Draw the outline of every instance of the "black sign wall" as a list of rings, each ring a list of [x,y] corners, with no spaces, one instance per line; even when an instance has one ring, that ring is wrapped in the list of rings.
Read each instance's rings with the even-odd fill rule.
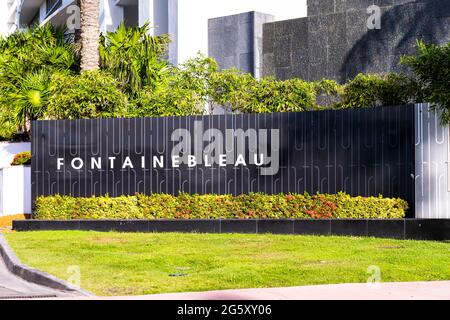
[[[270,193],[334,193],[344,191],[352,195],[399,197],[407,200],[412,207],[414,200],[414,106],[401,106],[355,110],[260,114],[151,118],[50,121],[32,122],[32,185],[33,197],[58,194],[79,197],[108,194],[112,196],[159,193],[177,194],[181,192],[191,193],[238,194],[253,192]]]

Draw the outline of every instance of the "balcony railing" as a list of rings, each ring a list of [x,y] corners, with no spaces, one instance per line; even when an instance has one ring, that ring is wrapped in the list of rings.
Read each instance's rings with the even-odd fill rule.
[[[47,17],[51,15],[53,13],[59,8],[62,6],[62,0],[46,0],[46,13]]]

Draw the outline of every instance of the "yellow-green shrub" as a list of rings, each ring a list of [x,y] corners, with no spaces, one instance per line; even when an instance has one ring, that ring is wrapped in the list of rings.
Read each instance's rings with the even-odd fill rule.
[[[344,193],[334,195],[322,194],[311,195],[307,194],[284,194],[270,195],[259,193],[254,193],[236,196],[228,195],[189,195],[184,193],[177,196],[163,194],[124,196],[113,198],[108,196],[85,198],[76,198],[68,196],[54,196],[38,197],[36,203],[35,218],[53,220],[84,219],[264,219],[283,219],[287,218],[304,219],[319,219],[340,218],[363,219],[377,218],[381,219],[404,218],[408,206],[406,200],[378,197],[352,197]]]
[[[22,152],[15,155],[11,164],[13,166],[31,165],[31,152],[29,151],[24,151],[26,152]]]

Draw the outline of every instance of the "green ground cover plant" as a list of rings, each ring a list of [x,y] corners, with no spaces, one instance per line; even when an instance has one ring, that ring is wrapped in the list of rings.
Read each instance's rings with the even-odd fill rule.
[[[11,166],[18,166],[31,165],[31,152],[29,151],[24,151],[26,152],[22,152],[15,155],[12,162],[11,161]]]
[[[365,283],[371,278],[374,267],[380,270],[381,282],[450,280],[450,242],[411,241],[367,238],[269,235],[209,234],[192,234],[164,233],[160,234],[83,232],[75,231],[55,232],[23,232],[6,234],[6,239],[24,263],[66,280],[73,279],[74,266],[79,270],[81,287],[99,295],[112,296],[228,289],[277,287],[345,283]],[[180,273],[185,275],[176,277],[170,275]]]
[[[311,219],[353,218],[357,219],[368,218],[386,219],[391,218],[404,218],[408,206],[405,200],[379,197],[352,197],[344,193],[334,195],[318,194],[314,195],[304,194],[287,194],[270,195],[257,193],[236,196],[228,195],[197,195],[181,194],[177,196],[162,194],[111,197],[107,196],[86,198],[76,198],[68,196],[49,196],[37,198],[34,217],[38,219],[49,220],[92,219],[232,219],[281,219],[288,218]]]

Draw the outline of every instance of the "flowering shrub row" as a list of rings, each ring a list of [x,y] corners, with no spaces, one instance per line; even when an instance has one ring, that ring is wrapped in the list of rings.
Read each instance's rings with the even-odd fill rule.
[[[324,194],[311,195],[307,194],[287,194],[270,195],[258,193],[237,196],[227,195],[194,195],[182,194],[175,196],[164,194],[125,196],[113,198],[109,196],[85,198],[76,198],[68,196],[50,196],[37,198],[36,203],[35,218],[52,220],[89,219],[284,219],[288,218],[305,219],[329,219],[338,218],[375,219],[404,218],[408,206],[405,200],[379,197],[352,197],[344,193],[334,195]]]
[[[22,152],[15,155],[12,162],[11,161],[11,166],[18,166],[27,165],[31,165],[31,152],[29,151],[25,151],[27,152]]]

